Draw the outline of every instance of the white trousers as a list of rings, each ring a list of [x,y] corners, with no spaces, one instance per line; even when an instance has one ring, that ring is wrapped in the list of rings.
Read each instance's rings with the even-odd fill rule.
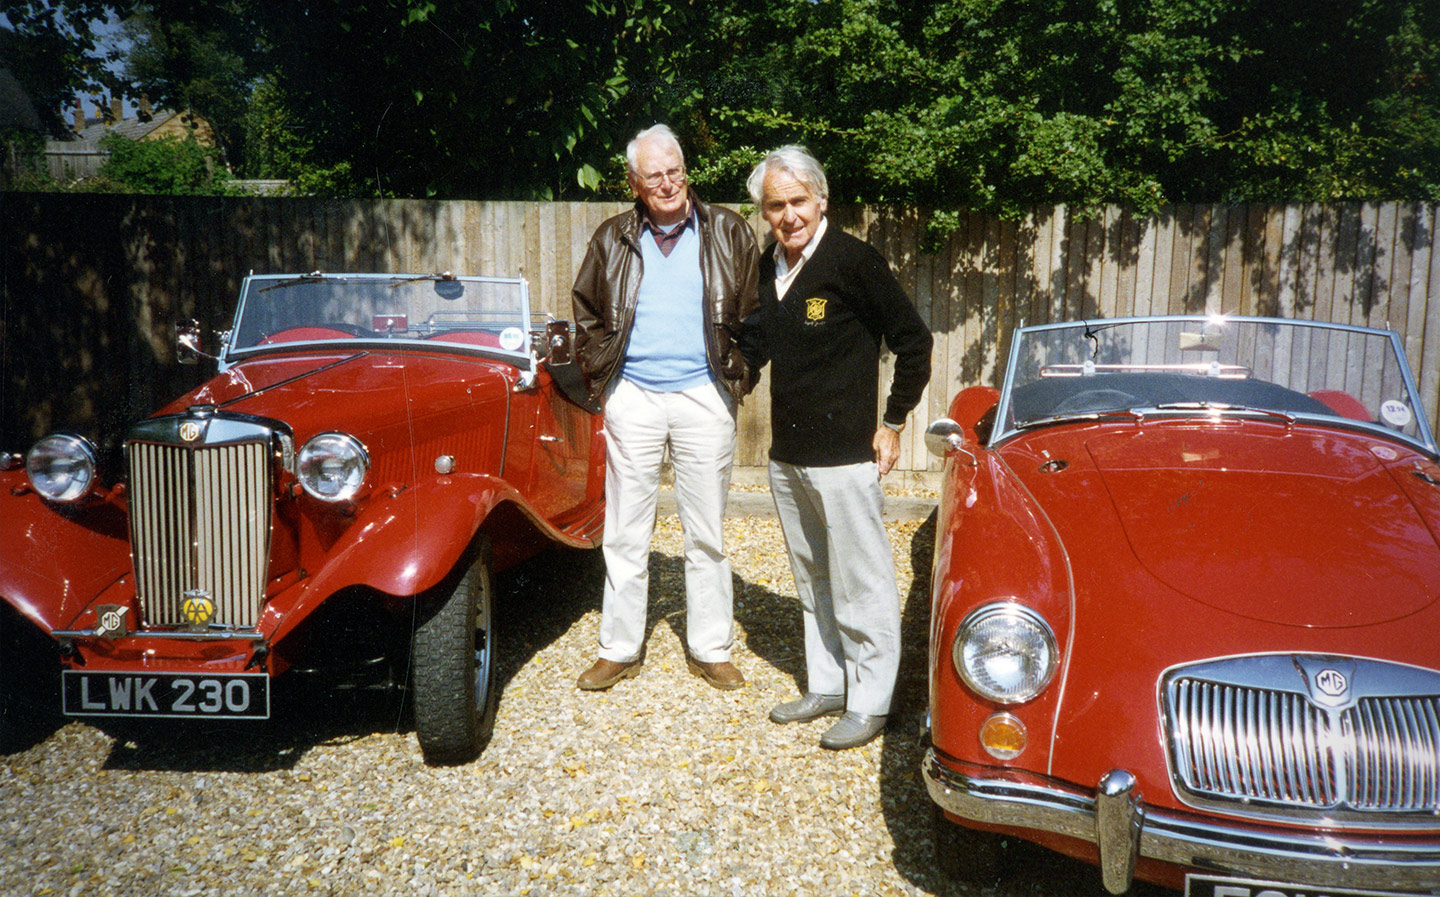
[[[882,518],[883,495],[875,462],[833,467],[800,467],[771,460],[769,469],[771,486],[803,612],[808,691],[828,695],[846,695],[846,710],[871,715],[888,715],[898,672],[900,653],[900,607],[892,549]]]
[[[736,440],[735,416],[730,404],[713,382],[681,392],[653,392],[620,377],[606,400],[604,414],[607,465],[605,524],[603,550],[606,566],[598,656],[623,663],[640,657],[646,630],[650,546],[655,522],[660,473],[665,446],[669,442],[677,509],[683,529],[686,596],[686,641],[691,657],[707,663],[729,660],[734,636],[731,566],[723,547],[723,521]]]

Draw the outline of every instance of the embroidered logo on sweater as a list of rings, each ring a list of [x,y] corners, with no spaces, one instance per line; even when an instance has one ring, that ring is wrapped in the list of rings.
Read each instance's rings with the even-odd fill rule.
[[[806,318],[810,321],[823,321],[825,317],[825,311],[827,300],[821,297],[814,297],[806,300]]]

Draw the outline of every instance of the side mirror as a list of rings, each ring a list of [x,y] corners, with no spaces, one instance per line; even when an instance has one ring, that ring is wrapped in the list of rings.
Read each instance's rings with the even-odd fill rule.
[[[927,428],[925,434],[926,447],[935,456],[944,459],[951,451],[961,453],[968,457],[970,466],[975,466],[979,463],[974,453],[964,447],[965,432],[961,425],[949,418],[942,417],[931,423]]]
[[[949,451],[959,448],[963,441],[963,430],[958,423],[946,417],[942,417],[932,422],[927,428],[925,434],[925,444],[930,453],[940,458],[944,458]]]
[[[197,364],[200,358],[218,361],[218,357],[204,351],[202,337],[204,330],[197,320],[191,319],[187,321],[180,321],[176,323],[177,358],[180,364],[189,365]],[[222,349],[224,338],[222,337]]]
[[[204,354],[202,348],[202,331],[198,321],[193,319],[186,321],[180,321],[176,323],[177,358],[180,364],[189,365],[197,364],[200,357]]]

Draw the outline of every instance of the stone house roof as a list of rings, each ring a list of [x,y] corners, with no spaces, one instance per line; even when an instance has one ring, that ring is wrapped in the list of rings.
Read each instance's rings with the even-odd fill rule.
[[[157,109],[150,113],[147,120],[142,116],[112,120],[87,120],[85,127],[76,132],[75,140],[97,142],[106,135],[115,134],[130,140],[140,141],[172,136],[182,139],[190,135],[201,145],[212,146],[216,143],[213,129],[204,119],[188,110],[178,112],[164,109]]]

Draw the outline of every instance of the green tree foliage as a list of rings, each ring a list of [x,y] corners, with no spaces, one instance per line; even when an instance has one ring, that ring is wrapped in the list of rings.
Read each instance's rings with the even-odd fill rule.
[[[642,81],[666,78],[679,58],[689,4],[638,0],[552,0],[541,4],[504,0],[308,0],[285,3],[243,0],[250,12],[236,17],[252,23],[251,39],[263,54],[262,76],[248,123],[261,175],[293,178],[310,172],[336,192],[381,195],[514,198],[590,195],[612,171],[617,141],[647,109],[646,95],[636,91],[638,71]],[[151,3],[158,17],[169,3]]]
[[[116,192],[124,192],[178,195],[225,193],[228,175],[218,158],[218,151],[202,146],[192,138],[165,137],[146,141],[132,141],[114,134],[101,139],[101,147],[111,154],[99,172],[106,189]]]
[[[228,163],[237,170],[246,171],[245,121],[253,90],[253,71],[260,65],[261,55],[253,42],[253,32],[244,16],[248,10],[234,2],[186,2],[167,2],[163,18],[156,7],[140,6],[126,22],[124,31],[131,48],[123,70],[134,92],[147,97],[153,104],[174,110],[196,110],[210,125]]]
[[[0,30],[0,66],[8,67],[25,89],[47,128],[57,137],[65,134],[69,123],[63,111],[70,109],[76,96],[112,94],[124,87],[120,77],[110,66],[120,60],[120,51],[104,43],[96,30],[113,14],[127,15],[131,4],[89,0],[8,0],[2,9],[11,26]]]
[[[1042,4],[1003,0],[826,0],[779,0],[773,8],[731,20],[736,44],[756,50],[750,58],[717,59],[716,83],[751,85],[726,92],[743,100],[692,110],[720,146],[806,142],[836,175],[832,188],[840,198],[1017,211],[1029,203],[1126,201],[1147,209],[1163,202],[1259,199],[1440,198],[1440,6],[1426,0],[1348,0],[1320,5],[1299,0],[1058,0]]]
[[[862,0],[452,0],[145,0],[136,16],[134,74],[158,96],[182,101],[218,126],[229,145],[243,144],[247,175],[289,178],[304,190],[333,194],[501,198],[626,196],[620,148],[633,131],[656,121],[670,121],[686,141],[693,181],[713,200],[741,199],[745,174],[764,151],[782,143],[803,142],[828,166],[835,201],[895,202],[1019,213],[1032,204],[1126,202],[1147,210],[1163,203],[1259,200],[1440,199],[1440,4],[1430,0],[1212,0]],[[53,5],[73,16],[93,15],[103,4],[64,0]],[[21,3],[36,34],[42,5]]]

